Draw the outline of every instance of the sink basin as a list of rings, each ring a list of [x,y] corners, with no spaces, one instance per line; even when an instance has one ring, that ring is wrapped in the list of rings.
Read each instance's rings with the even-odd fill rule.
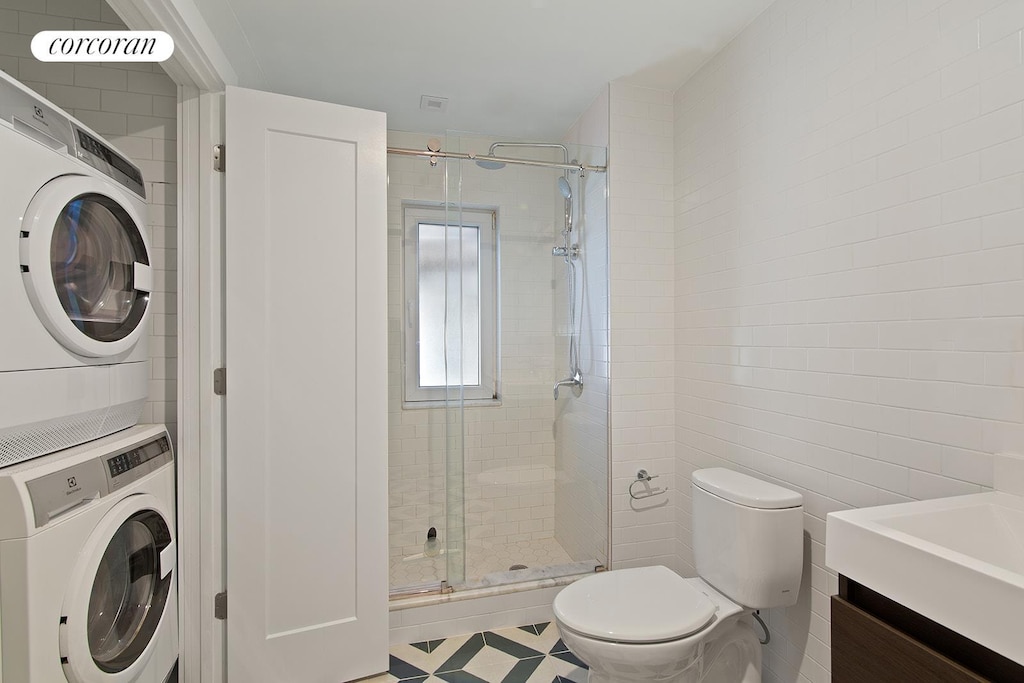
[[[827,518],[826,566],[1015,661],[1024,665],[1024,640],[1020,636],[1020,616],[1024,611],[1024,498],[1000,492],[993,492],[830,513]]]

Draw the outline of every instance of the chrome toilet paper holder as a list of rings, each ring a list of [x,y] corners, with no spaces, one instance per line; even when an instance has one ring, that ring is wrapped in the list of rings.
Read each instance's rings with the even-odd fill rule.
[[[628,492],[631,498],[635,500],[642,500],[667,493],[668,488],[652,488],[650,484],[651,480],[661,475],[650,475],[646,469],[639,469],[634,480],[629,484]],[[638,484],[644,484],[647,489],[639,494],[634,492],[634,487]]]

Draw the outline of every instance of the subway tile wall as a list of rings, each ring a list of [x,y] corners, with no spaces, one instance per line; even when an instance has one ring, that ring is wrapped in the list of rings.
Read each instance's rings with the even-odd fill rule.
[[[125,26],[103,0],[0,0],[0,68],[91,127],[132,159],[140,167],[145,178],[149,211],[149,231],[155,275],[151,320],[150,352],[151,358],[149,397],[140,420],[166,423],[173,438],[177,432],[177,331],[176,268],[177,258],[176,197],[176,86],[158,65],[142,63],[83,64],[38,62],[30,52],[31,37],[40,30],[61,29],[124,30]]]
[[[680,495],[675,476],[675,330],[674,305],[676,269],[673,251],[675,241],[673,215],[673,144],[672,93],[615,82],[610,87],[609,201],[611,257],[610,261],[611,335],[611,445],[612,567],[619,568],[660,564],[679,570],[677,521]],[[658,476],[653,485],[670,489],[667,494],[640,501],[632,500],[626,491],[641,467]]]
[[[840,509],[975,492],[993,485],[994,452],[1021,450],[1024,414],[1024,3],[1019,0],[779,0],[674,94],[675,220],[676,465],[681,484],[694,468],[724,465],[794,488],[805,495],[807,547],[804,588],[797,606],[768,614],[774,638],[766,653],[766,682],[824,682],[830,679],[829,595],[836,591],[836,577],[824,567],[825,515]],[[679,566],[692,569],[687,517],[680,512]],[[682,485],[680,511],[690,508]]]

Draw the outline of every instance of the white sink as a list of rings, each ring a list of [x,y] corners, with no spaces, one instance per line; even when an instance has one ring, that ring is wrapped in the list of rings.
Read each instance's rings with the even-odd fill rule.
[[[1005,493],[995,492],[830,513],[827,518],[826,566],[965,636],[1023,665],[1024,642],[1019,621],[1024,613],[1024,498]]]

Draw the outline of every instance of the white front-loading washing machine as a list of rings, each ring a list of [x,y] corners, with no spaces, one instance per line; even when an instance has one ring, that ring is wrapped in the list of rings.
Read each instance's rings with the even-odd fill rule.
[[[178,653],[178,623],[176,561],[174,459],[168,434],[162,425],[139,425],[95,441],[0,470],[0,682],[11,683],[166,683],[175,670]]]
[[[137,423],[148,393],[148,326],[153,273],[146,223],[147,211],[143,178],[139,169],[92,131],[0,71],[0,316],[0,467],[91,440]]]

